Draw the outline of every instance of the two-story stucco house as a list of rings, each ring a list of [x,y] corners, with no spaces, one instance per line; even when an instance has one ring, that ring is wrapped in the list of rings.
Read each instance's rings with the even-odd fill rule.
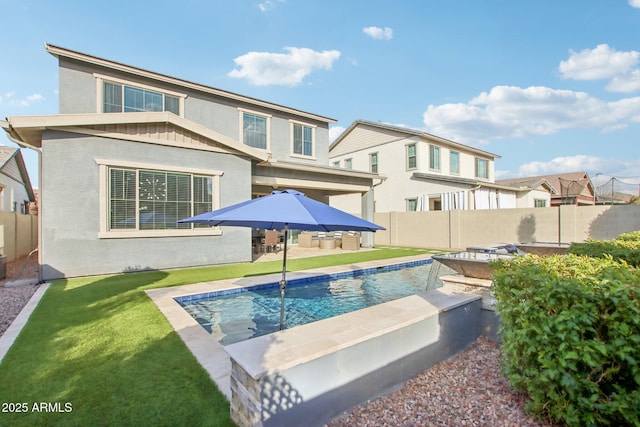
[[[500,156],[417,130],[375,122],[357,120],[330,147],[330,160],[333,167],[349,170],[365,170],[382,175],[386,179],[375,187],[375,208],[376,212],[449,210],[454,209],[480,209],[533,207],[536,199],[545,200],[548,207],[551,188],[545,181],[537,182],[533,185],[511,186],[495,184],[495,162]],[[357,200],[349,196],[332,197],[332,205],[347,211],[357,209]]]
[[[249,229],[234,227],[215,228],[176,223],[177,220],[270,193],[274,189],[294,188],[317,200],[328,202],[331,195],[353,194],[362,201],[361,217],[373,220],[372,186],[378,174],[331,168],[328,162],[328,125],[336,120],[319,115],[233,93],[48,44],[45,50],[59,60],[59,115],[9,117],[0,124],[14,142],[40,152],[39,206],[41,279],[154,269],[161,269],[238,262],[251,260],[251,233]],[[363,245],[373,244],[372,236],[363,236]]]

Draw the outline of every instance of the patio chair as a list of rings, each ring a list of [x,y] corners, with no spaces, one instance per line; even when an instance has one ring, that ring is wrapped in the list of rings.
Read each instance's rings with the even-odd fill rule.
[[[265,235],[263,249],[269,252],[272,248],[277,252],[280,248],[280,236],[278,230],[265,230]]]

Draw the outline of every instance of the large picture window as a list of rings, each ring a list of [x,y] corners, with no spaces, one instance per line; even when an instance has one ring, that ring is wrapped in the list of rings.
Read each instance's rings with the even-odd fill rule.
[[[161,92],[146,89],[112,82],[104,82],[103,87],[103,112],[107,113],[112,112],[150,112],[167,111],[179,115],[180,113],[180,102],[178,97],[169,95]]]
[[[292,124],[293,130],[293,153],[297,155],[308,156],[314,156],[313,141],[313,127],[303,125],[294,123]]]
[[[252,147],[266,150],[268,147],[268,117],[246,112],[242,112],[242,140],[244,144]]]
[[[193,228],[193,224],[178,224],[177,220],[213,210],[213,177],[190,174],[138,169],[118,168],[109,168],[109,230],[155,230],[188,229]]]

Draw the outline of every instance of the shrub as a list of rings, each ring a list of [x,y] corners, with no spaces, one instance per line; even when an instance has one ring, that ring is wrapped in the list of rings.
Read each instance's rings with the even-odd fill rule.
[[[526,408],[539,416],[570,425],[640,425],[640,270],[615,261],[610,256],[599,259],[573,255],[542,257],[528,255],[494,263],[494,293],[498,301],[497,310],[502,320],[501,333],[504,354],[503,371],[515,389],[525,391],[530,398]]]
[[[610,240],[591,240],[581,243],[572,243],[568,251],[569,253],[579,255],[602,258],[609,255],[614,259],[624,261],[635,267],[640,267],[640,231],[636,231],[620,234],[616,239]]]
[[[615,240],[624,241],[632,241],[639,242],[640,240],[640,231],[632,231],[634,232],[629,232],[623,233],[617,236]]]

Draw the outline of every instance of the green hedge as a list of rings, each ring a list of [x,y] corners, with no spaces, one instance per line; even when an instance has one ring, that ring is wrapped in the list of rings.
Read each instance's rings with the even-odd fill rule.
[[[503,369],[513,388],[527,392],[530,399],[526,408],[541,417],[571,425],[629,425],[640,426],[640,271],[606,256],[601,259],[574,255],[542,257],[528,255],[494,263],[494,293],[498,301],[497,310],[502,320],[501,333],[504,354]]]
[[[571,254],[602,258],[609,255],[615,260],[624,261],[633,266],[640,267],[640,231],[623,233],[613,240],[591,240],[581,243],[572,243],[568,251]]]

